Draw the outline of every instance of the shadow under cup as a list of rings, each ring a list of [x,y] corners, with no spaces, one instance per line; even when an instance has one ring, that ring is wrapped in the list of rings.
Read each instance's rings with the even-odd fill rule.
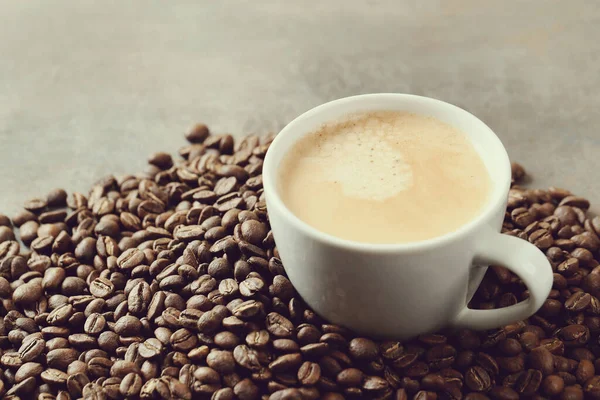
[[[350,97],[324,104],[305,113],[288,124],[273,141],[266,157],[263,169],[263,181],[270,221],[281,258],[291,281],[301,296],[316,312],[332,322],[344,325],[359,332],[382,337],[404,338],[439,329],[453,322],[453,318],[463,309],[474,293],[486,271],[485,266],[472,268],[479,242],[490,232],[498,233],[502,225],[511,178],[510,164],[506,151],[497,136],[480,120],[465,110],[438,100],[413,95],[395,94],[373,94]],[[373,244],[354,242],[338,238],[317,230],[299,219],[285,206],[278,192],[279,166],[287,153],[300,138],[313,132],[325,123],[340,120],[354,113],[372,111],[401,111],[433,117],[458,129],[468,137],[488,170],[492,184],[488,201],[479,215],[455,231],[435,238],[413,243],[391,244]]]

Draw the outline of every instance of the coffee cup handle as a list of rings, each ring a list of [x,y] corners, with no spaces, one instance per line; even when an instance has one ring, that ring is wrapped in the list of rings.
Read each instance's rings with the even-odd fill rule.
[[[453,323],[454,327],[467,328],[478,330],[494,329],[530,317],[542,306],[550,292],[553,282],[553,272],[549,262],[544,254],[534,245],[519,238],[494,232],[489,234],[490,236],[481,241],[482,246],[475,254],[473,265],[502,265],[520,277],[529,290],[529,298],[514,305],[503,308],[490,310],[479,310],[471,309],[466,306],[459,312]]]

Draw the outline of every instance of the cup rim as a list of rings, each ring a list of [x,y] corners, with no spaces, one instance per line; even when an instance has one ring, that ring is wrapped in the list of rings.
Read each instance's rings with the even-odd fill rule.
[[[375,253],[417,252],[442,246],[448,243],[468,236],[475,228],[488,221],[499,208],[503,208],[511,182],[511,170],[509,157],[504,146],[496,134],[481,120],[469,112],[455,105],[436,99],[424,96],[400,93],[371,93],[341,98],[317,106],[301,114],[286,125],[276,136],[269,148],[265,157],[263,167],[263,186],[267,200],[267,208],[276,208],[278,213],[285,214],[288,222],[303,233],[315,240],[329,245],[348,250]],[[283,202],[277,190],[277,170],[274,164],[274,154],[283,141],[287,132],[293,130],[295,126],[314,115],[344,104],[374,98],[386,98],[392,100],[400,98],[410,99],[428,102],[434,106],[448,108],[457,113],[465,114],[479,125],[478,129],[486,132],[491,138],[500,153],[504,167],[503,181],[493,181],[495,187],[501,186],[504,190],[500,191],[494,190],[496,196],[488,201],[484,209],[476,217],[457,229],[440,236],[414,242],[394,243],[375,243],[361,242],[340,238],[316,229],[296,216]],[[502,194],[497,196],[496,191]]]

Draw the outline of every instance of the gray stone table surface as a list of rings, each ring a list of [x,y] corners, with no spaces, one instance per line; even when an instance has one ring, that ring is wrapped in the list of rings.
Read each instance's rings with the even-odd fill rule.
[[[560,185],[600,203],[599,167],[600,141],[600,2],[589,0],[520,0],[502,1],[461,0],[345,1],[184,1],[0,0],[0,212],[13,214],[26,198],[42,195],[55,186],[86,192],[93,180],[110,173],[119,174],[141,170],[149,153],[160,150],[175,152],[184,142],[182,134],[194,121],[205,121],[214,131],[237,134],[275,132],[295,116],[316,105],[339,97],[368,92],[406,92],[435,97],[458,105],[476,114],[498,132],[513,160],[520,161],[532,173],[535,186]]]

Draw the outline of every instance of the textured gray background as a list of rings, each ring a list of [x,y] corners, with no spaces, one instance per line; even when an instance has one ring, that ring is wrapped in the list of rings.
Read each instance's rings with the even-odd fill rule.
[[[436,97],[461,106],[482,118],[499,134],[513,159],[522,162],[534,176],[534,186],[559,185],[595,199],[599,199],[600,109],[600,7],[596,1],[512,0],[507,2],[471,0],[367,1],[184,1],[0,0],[0,212],[14,213],[22,201],[59,185],[71,190],[86,190],[95,179],[109,173],[136,172],[144,166],[147,155],[158,150],[174,151],[184,143],[182,132],[195,121],[205,121],[215,131],[237,134],[275,131],[295,116],[323,102],[348,95],[372,92],[406,92]]]

